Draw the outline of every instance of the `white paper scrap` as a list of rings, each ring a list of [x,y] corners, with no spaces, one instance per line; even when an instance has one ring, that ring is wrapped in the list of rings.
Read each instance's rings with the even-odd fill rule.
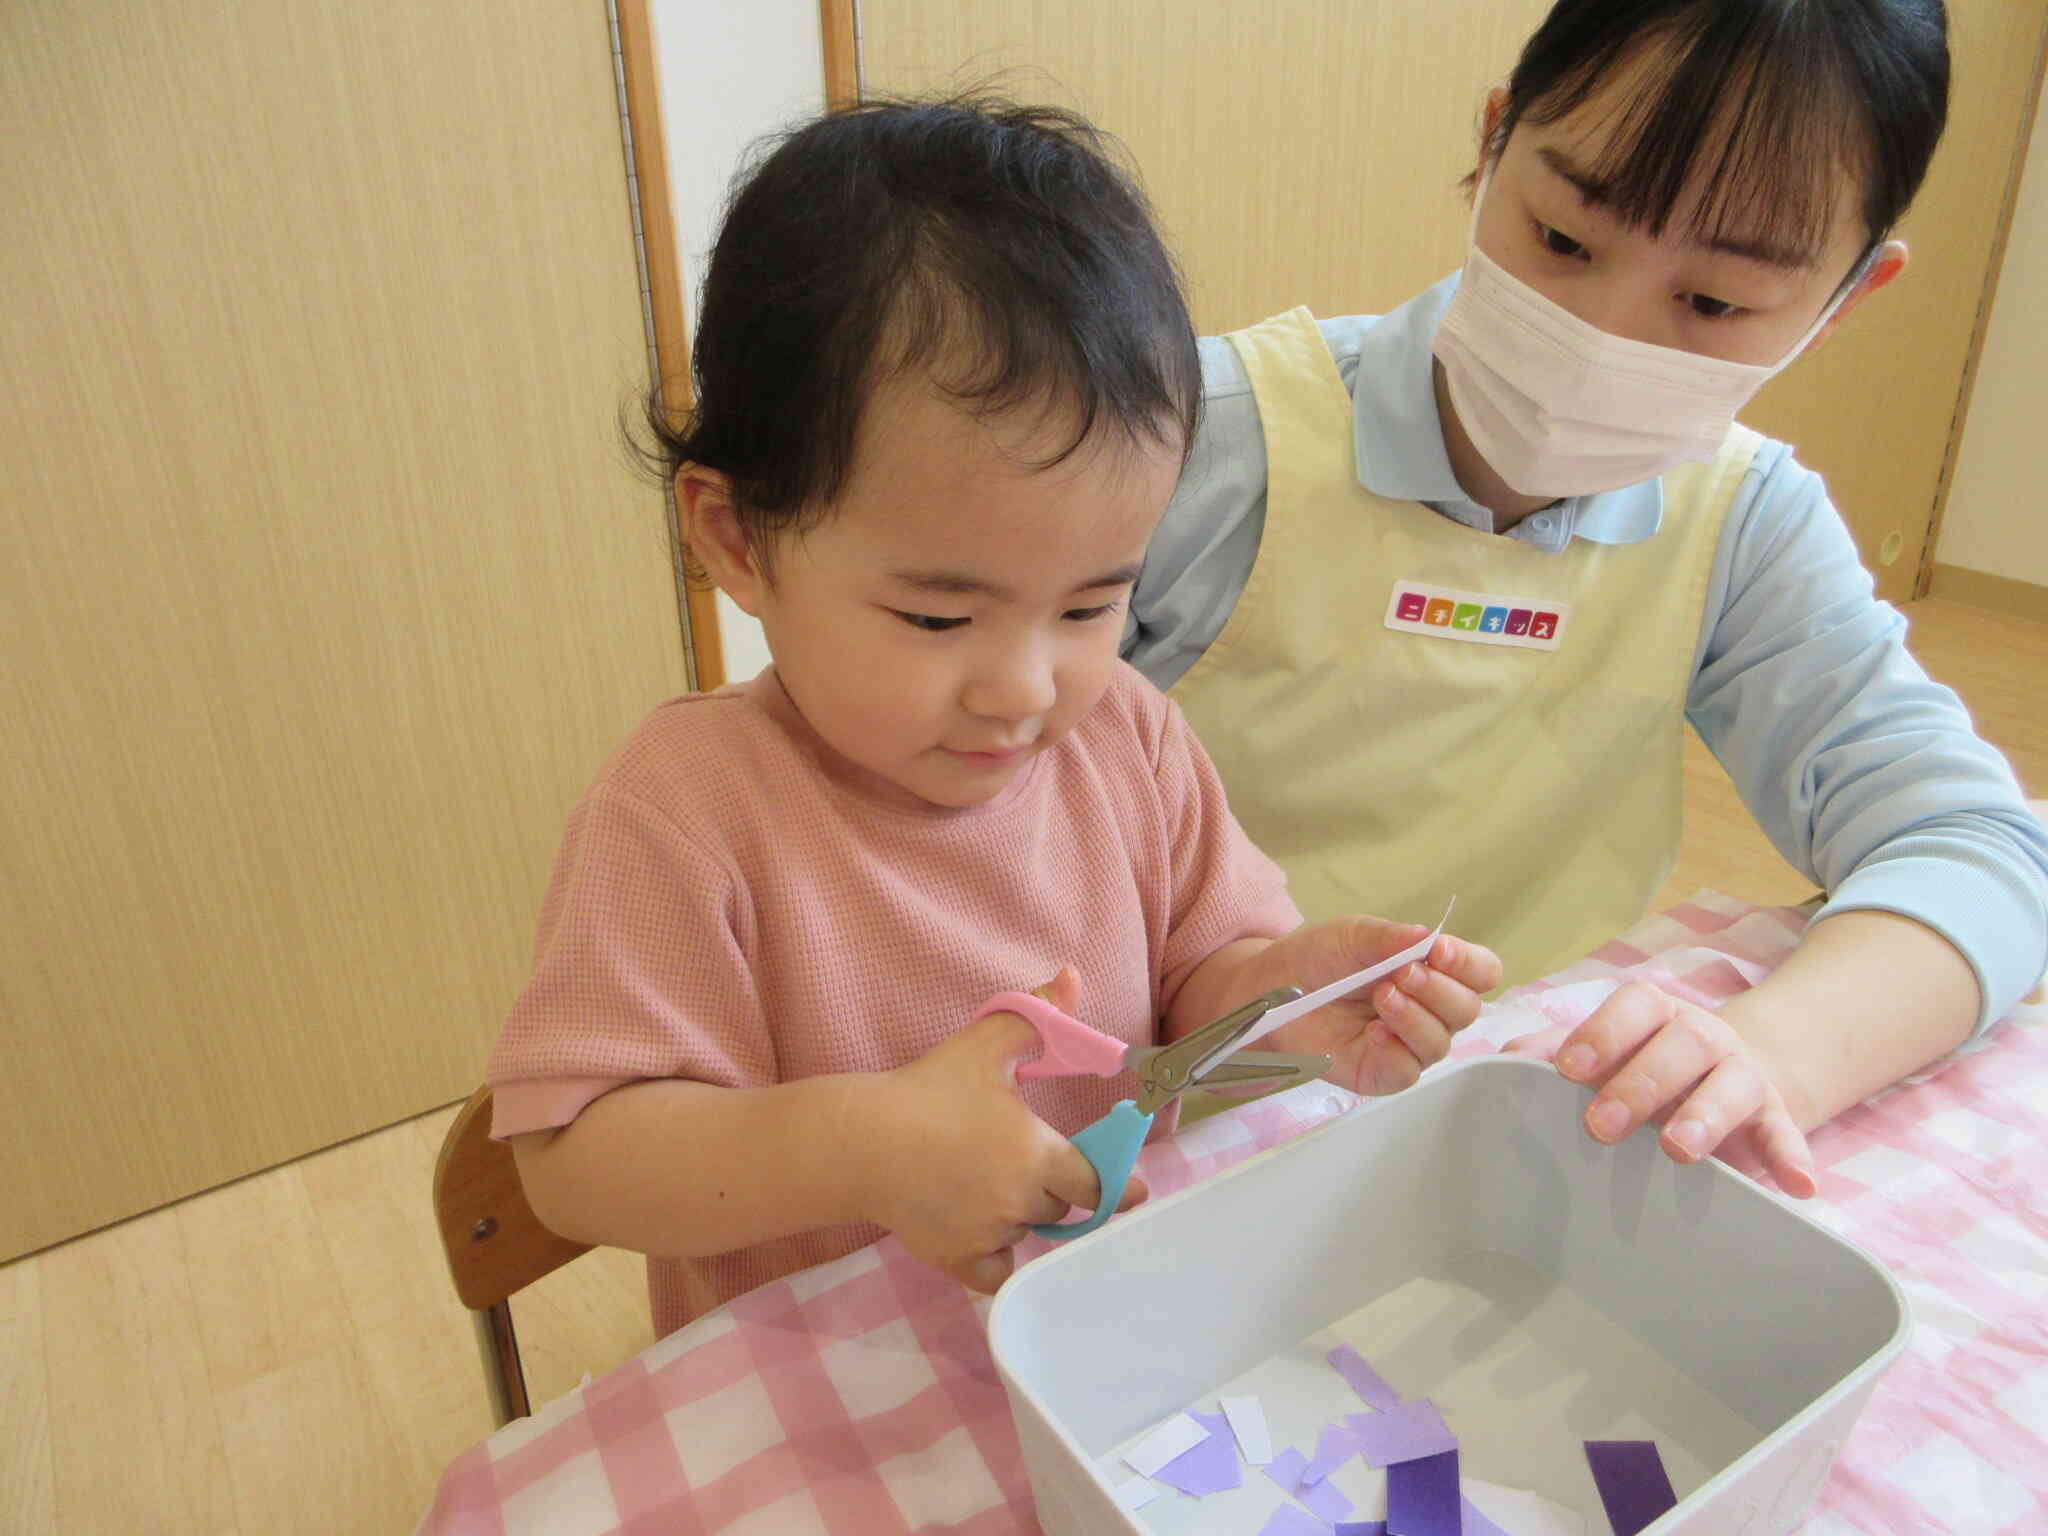
[[[1454,895],[1435,931],[1393,956],[1269,1011],[1239,1042],[1233,1052],[1247,1048],[1270,1032],[1324,1005],[1358,991],[1407,964],[1425,956],[1442,932],[1455,902]]]
[[[1159,1484],[1145,1477],[1133,1477],[1113,1487],[1111,1491],[1119,1507],[1127,1511],[1137,1511],[1164,1494],[1166,1490]]]
[[[1207,1438],[1209,1430],[1182,1412],[1148,1434],[1124,1454],[1125,1461],[1135,1470],[1147,1478],[1154,1477],[1162,1467]]]
[[[1461,1493],[1489,1519],[1514,1536],[1585,1536],[1585,1523],[1579,1514],[1536,1493],[1493,1483],[1467,1476],[1461,1479]]]
[[[1237,1440],[1243,1459],[1249,1464],[1263,1466],[1271,1462],[1274,1454],[1267,1422],[1261,1403],[1256,1396],[1222,1396],[1220,1406]]]

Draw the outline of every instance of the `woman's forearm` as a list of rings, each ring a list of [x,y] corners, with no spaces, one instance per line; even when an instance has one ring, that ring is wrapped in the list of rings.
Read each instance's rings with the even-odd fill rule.
[[[1885,912],[1854,910],[1813,924],[1794,953],[1758,986],[1728,1001],[1720,1015],[1764,1055],[1800,1129],[1809,1130],[1939,1057],[1968,1038],[1980,1010],[1979,987],[1969,964],[1942,936],[1911,919]]]

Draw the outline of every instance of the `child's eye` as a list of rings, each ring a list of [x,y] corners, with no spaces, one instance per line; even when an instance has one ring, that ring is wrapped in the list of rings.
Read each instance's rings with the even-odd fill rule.
[[[1585,248],[1582,244],[1554,227],[1538,222],[1535,225],[1539,240],[1552,253],[1562,257],[1575,257],[1584,254]]]
[[[1739,312],[1738,305],[1703,294],[1696,293],[1685,296],[1694,313],[1704,318],[1713,319],[1724,318]]]
[[[1121,607],[1120,601],[1066,611],[1062,616],[1067,620],[1077,622],[1090,622],[1118,612]]]
[[[962,617],[948,617],[913,613],[895,610],[889,610],[899,619],[913,628],[930,633],[942,633],[967,624],[969,620]]]

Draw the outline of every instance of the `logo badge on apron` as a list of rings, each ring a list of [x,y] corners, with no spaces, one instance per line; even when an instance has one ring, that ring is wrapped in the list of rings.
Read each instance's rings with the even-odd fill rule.
[[[1559,650],[1569,614],[1569,606],[1547,599],[1470,592],[1404,580],[1394,583],[1384,622],[1388,629],[1434,638],[1547,651]]]

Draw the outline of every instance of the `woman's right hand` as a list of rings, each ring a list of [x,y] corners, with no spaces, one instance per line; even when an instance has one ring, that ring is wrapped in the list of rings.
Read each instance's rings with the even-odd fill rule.
[[[913,1062],[876,1077],[865,1214],[894,1233],[911,1253],[981,1292],[993,1292],[1013,1269],[1012,1246],[1036,1224],[1060,1221],[1072,1206],[1091,1208],[1099,1197],[1099,1179],[1083,1154],[1026,1106],[1015,1090],[1015,1064],[1040,1048],[1036,1029],[1015,1013],[994,1013],[972,1023]],[[1071,1013],[1078,987],[1070,970],[1035,993]],[[1118,1208],[1123,1209],[1144,1199],[1144,1185],[1133,1178]]]

